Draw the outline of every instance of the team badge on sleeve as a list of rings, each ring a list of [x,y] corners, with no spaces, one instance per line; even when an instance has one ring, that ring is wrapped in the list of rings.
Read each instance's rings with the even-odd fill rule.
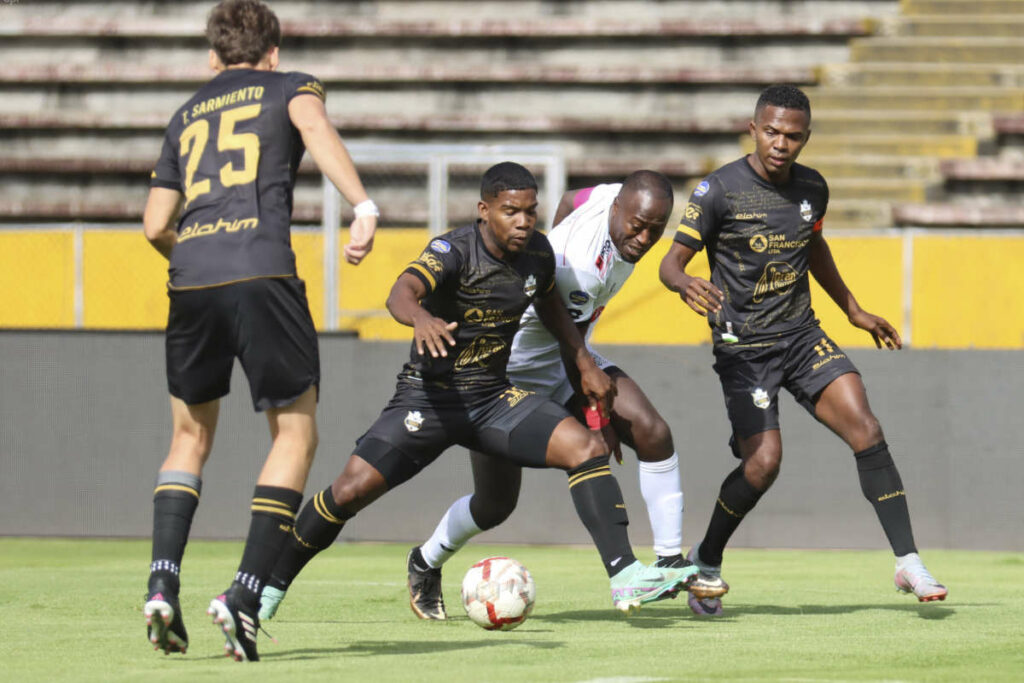
[[[697,185],[693,192],[693,197],[703,197],[710,189],[709,183],[705,180]]]
[[[430,244],[430,249],[438,253],[444,254],[450,252],[452,246],[447,241],[440,239],[434,239]]]
[[[811,221],[813,217],[813,210],[811,205],[808,200],[804,199],[801,203],[799,208],[801,218],[805,221]]]
[[[537,290],[537,281],[536,277],[531,273],[526,279],[524,283],[524,288],[523,290],[526,295],[530,297],[534,296]]]

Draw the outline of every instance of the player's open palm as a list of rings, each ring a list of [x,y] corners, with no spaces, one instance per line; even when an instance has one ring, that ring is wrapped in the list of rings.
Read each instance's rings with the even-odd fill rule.
[[[358,265],[372,249],[377,222],[377,217],[372,215],[363,215],[355,218],[350,227],[350,240],[344,247],[344,255],[349,264]]]
[[[457,327],[457,322],[447,322],[442,319],[429,314],[424,310],[422,314],[417,316],[414,320],[414,339],[418,353],[422,355],[426,352],[433,358],[444,357],[448,355],[447,346],[455,346],[456,342],[452,334]]]
[[[886,348],[892,350],[902,349],[902,340],[897,330],[885,319],[862,310],[858,310],[849,316],[849,320],[853,325],[870,333],[874,340],[877,348]]]

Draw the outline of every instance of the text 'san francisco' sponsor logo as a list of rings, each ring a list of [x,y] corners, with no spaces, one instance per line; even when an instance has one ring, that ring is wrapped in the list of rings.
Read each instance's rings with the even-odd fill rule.
[[[770,405],[770,398],[767,392],[762,387],[757,387],[751,394],[752,399],[754,406],[763,410],[768,408]]]
[[[419,431],[424,421],[422,414],[418,411],[409,411],[404,420],[404,424],[408,432],[415,432]]]
[[[811,205],[808,200],[804,199],[801,203],[799,208],[801,218],[805,221],[811,221],[813,217],[813,210]]]

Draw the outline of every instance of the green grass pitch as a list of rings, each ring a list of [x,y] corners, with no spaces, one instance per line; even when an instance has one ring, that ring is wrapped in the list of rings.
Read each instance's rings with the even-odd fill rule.
[[[628,619],[612,610],[607,582],[594,549],[536,546],[470,546],[448,564],[444,584],[451,620],[425,623],[414,618],[406,600],[405,545],[339,544],[314,560],[292,588],[276,619],[265,625],[279,643],[260,635],[261,663],[237,664],[222,655],[223,640],[204,614],[210,598],[227,586],[240,555],[240,542],[192,542],[184,559],[182,604],[191,643],[187,656],[154,653],[145,638],[141,610],[149,557],[148,541],[0,538],[0,678],[6,681],[314,681],[553,681],[619,683],[709,680],[857,681],[1024,680],[1024,553],[929,551],[922,553],[932,572],[951,589],[946,602],[922,604],[892,588],[892,558],[888,552],[834,551],[730,550],[724,572],[734,588],[725,601],[727,616],[715,620],[693,617],[681,598],[648,606]],[[462,574],[472,561],[493,554],[511,555],[525,564],[536,578],[538,598],[532,617],[512,632],[485,632],[463,615],[458,589]]]

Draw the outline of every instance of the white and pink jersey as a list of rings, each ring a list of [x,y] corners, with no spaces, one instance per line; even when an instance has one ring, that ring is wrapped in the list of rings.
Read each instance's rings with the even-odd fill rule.
[[[576,193],[574,210],[547,235],[555,255],[555,285],[574,322],[589,321],[588,341],[594,325],[609,301],[621,288],[633,270],[633,264],[622,259],[611,239],[609,232],[609,217],[612,203],[621,188],[621,184],[603,184]],[[519,331],[515,335],[507,369],[509,377],[516,386],[537,392],[564,404],[571,396],[573,390],[568,381],[555,337],[544,327],[531,305],[522,317]],[[613,364],[591,351],[601,369]]]

